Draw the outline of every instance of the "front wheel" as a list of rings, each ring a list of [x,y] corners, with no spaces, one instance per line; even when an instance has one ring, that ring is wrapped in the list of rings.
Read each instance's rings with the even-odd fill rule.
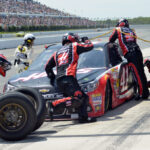
[[[22,94],[18,92],[15,92],[11,93],[7,93],[7,95],[4,95],[0,97],[0,137],[6,140],[14,141],[23,139],[24,138],[29,134],[31,133],[35,126],[37,120],[36,116],[36,112],[32,104],[28,98]]]
[[[20,88],[15,91],[17,91],[24,94],[25,95],[26,95],[33,105],[36,111],[37,119],[37,121],[34,129],[32,130],[34,131],[41,127],[41,126],[43,123],[45,119],[46,109],[45,99],[44,101],[41,95],[36,89],[28,87],[22,87],[24,88]]]

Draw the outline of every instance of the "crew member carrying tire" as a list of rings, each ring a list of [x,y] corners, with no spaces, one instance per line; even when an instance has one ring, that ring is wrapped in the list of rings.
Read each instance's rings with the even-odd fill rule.
[[[48,61],[45,68],[46,72],[48,76],[51,80],[51,84],[54,84],[55,76],[55,75],[52,69],[56,66],[57,72],[56,79],[58,88],[66,97],[67,98],[60,99],[53,101],[51,105],[54,109],[63,107],[64,108],[71,108],[69,107],[75,108],[79,108],[79,122],[82,123],[91,121],[95,120],[92,118],[88,118],[87,107],[88,101],[88,95],[85,94],[81,89],[77,81],[76,77],[76,73],[79,56],[81,54],[84,52],[87,52],[93,49],[93,44],[89,41],[87,37],[85,37],[81,38],[82,42],[79,41],[79,36],[76,34],[72,33],[68,33],[64,35],[62,39],[62,43],[63,47],[53,54],[51,58]]]
[[[129,28],[129,25],[128,20],[124,19],[120,19],[116,26],[116,27],[113,32],[109,39],[109,42],[115,42],[116,39],[118,39],[120,47],[121,47],[122,52],[124,56],[132,66],[134,70],[135,75],[137,79],[139,88],[139,94],[138,98],[139,100],[142,96],[143,99],[147,99],[149,95],[149,92],[147,84],[147,79],[144,71],[143,58],[142,53],[136,41],[136,35],[134,31],[133,33],[133,30]]]

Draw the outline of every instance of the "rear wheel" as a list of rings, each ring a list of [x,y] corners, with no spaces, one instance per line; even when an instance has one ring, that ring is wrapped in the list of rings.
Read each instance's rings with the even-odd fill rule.
[[[12,93],[7,93],[7,95],[4,95],[0,97],[0,137],[6,140],[14,141],[16,140],[20,140],[24,138],[29,134],[31,133],[31,132],[34,128],[37,120],[36,116],[36,112],[33,106],[26,96],[18,92],[14,92]]]
[[[112,108],[112,93],[111,86],[109,81],[107,81],[105,95],[105,112],[106,112],[110,109]]]

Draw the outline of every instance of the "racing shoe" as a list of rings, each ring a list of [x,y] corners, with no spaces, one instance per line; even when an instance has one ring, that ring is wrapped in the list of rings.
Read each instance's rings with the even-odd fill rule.
[[[143,98],[139,95],[136,95],[135,98],[136,101],[138,101],[142,99]]]
[[[142,99],[148,99],[149,95],[149,90],[145,90],[147,91],[143,92]]]

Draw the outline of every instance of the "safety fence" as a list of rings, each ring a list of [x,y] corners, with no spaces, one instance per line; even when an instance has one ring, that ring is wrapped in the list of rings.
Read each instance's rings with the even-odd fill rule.
[[[136,34],[136,36],[129,34],[131,33],[126,33],[121,31],[121,33],[132,37],[145,42],[150,43],[150,41],[148,40],[146,40],[137,36]],[[113,32],[114,29],[113,29],[109,31],[100,35],[90,39],[91,40],[93,40],[107,35]],[[132,29],[133,31],[135,30],[133,29]]]

